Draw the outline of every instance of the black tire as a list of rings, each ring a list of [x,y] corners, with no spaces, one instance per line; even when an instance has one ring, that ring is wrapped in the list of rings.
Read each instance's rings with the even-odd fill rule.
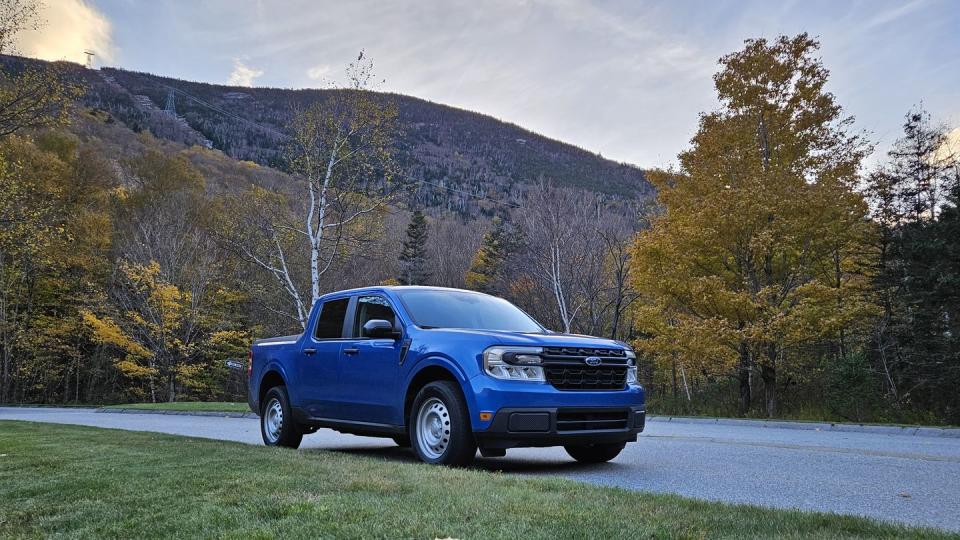
[[[304,434],[295,422],[285,386],[280,385],[268,390],[261,404],[260,424],[262,439],[267,446],[277,446],[297,449],[301,443]],[[278,404],[279,410],[274,409]]]
[[[610,444],[572,445],[564,446],[567,453],[577,461],[581,463],[590,463],[594,464],[607,462],[618,456],[625,446],[625,443],[614,443]]]
[[[477,451],[477,445],[472,432],[468,409],[458,384],[451,381],[437,381],[428,384],[421,389],[414,400],[408,423],[408,435],[413,449],[419,459],[425,463],[446,465],[456,467],[469,465],[474,459]],[[424,424],[434,426],[437,430],[425,429],[422,437],[418,437],[418,426],[422,415],[425,419]],[[430,440],[436,440],[437,446],[430,446]]]
[[[399,435],[391,438],[398,446],[403,448],[407,448],[411,446],[410,438],[406,435]]]

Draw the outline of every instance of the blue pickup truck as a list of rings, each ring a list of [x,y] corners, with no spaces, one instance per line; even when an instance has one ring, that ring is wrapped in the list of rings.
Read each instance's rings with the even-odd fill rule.
[[[423,462],[458,466],[472,462],[478,449],[484,457],[503,456],[507,448],[561,446],[577,461],[595,463],[610,461],[643,430],[645,421],[644,390],[637,382],[635,353],[620,341],[551,332],[508,301],[481,293],[447,288],[398,286],[355,289],[328,294],[315,302],[304,334],[258,340],[252,345],[249,372],[249,407],[260,416],[264,444],[297,448],[303,436],[323,427],[358,435],[392,438],[400,446],[410,446]]]

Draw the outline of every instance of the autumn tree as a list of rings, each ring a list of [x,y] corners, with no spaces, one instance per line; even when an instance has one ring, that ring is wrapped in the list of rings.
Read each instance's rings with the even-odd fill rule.
[[[86,352],[77,310],[100,301],[103,291],[101,284],[109,274],[110,224],[109,206],[111,190],[116,179],[111,168],[97,155],[81,145],[77,137],[67,133],[50,131],[40,134],[32,141],[15,136],[7,138],[0,146],[0,163],[8,164],[1,174],[3,188],[0,192],[0,353],[2,357],[2,375],[0,379],[0,400],[10,400],[19,385],[20,395],[40,395],[48,399],[79,400],[82,372],[92,360]]]
[[[154,148],[124,163],[125,187],[115,190],[115,228],[113,232],[114,278],[107,289],[104,301],[81,311],[87,333],[94,342],[117,353],[113,366],[129,382],[128,395],[150,399],[172,401],[192,391],[212,391],[210,381],[223,374],[221,354],[237,355],[250,335],[239,323],[236,305],[243,300],[230,276],[233,264],[214,240],[210,229],[219,209],[207,199],[205,179],[183,155],[169,155]]]
[[[430,277],[427,267],[427,259],[426,246],[429,232],[426,218],[422,211],[416,210],[412,215],[411,221],[406,230],[406,238],[403,243],[403,248],[399,256],[400,268],[400,273],[397,279],[402,285],[423,285],[427,283]]]
[[[792,347],[827,336],[835,339],[847,323],[865,310],[859,300],[858,255],[869,231],[865,205],[853,189],[866,147],[860,137],[849,133],[850,117],[844,117],[832,94],[824,89],[829,74],[815,54],[819,44],[804,33],[795,37],[747,40],[744,49],[721,58],[722,70],[713,77],[722,107],[718,112],[703,114],[691,148],[679,155],[679,170],[651,172],[664,212],[652,220],[651,227],[638,235],[633,252],[633,283],[646,302],[636,315],[646,337],[636,345],[666,364],[674,360],[698,373],[734,373],[739,380],[741,413],[750,408],[752,376],[758,372],[763,382],[765,413],[777,414],[777,377]]]
[[[289,126],[289,170],[300,183],[296,196],[289,199],[291,209],[275,214],[259,210],[259,235],[247,238],[224,235],[224,241],[249,261],[270,275],[283,293],[290,298],[293,309],[291,315],[304,326],[314,301],[321,295],[323,277],[348,249],[355,248],[370,225],[362,222],[376,218],[394,194],[396,179],[392,148],[397,128],[397,109],[393,102],[370,91],[374,81],[372,64],[362,54],[347,69],[349,81],[347,87],[335,90],[298,113]],[[299,258],[298,252],[305,253],[308,261],[303,270],[292,265],[292,260]],[[240,224],[231,230],[245,229],[240,215]]]

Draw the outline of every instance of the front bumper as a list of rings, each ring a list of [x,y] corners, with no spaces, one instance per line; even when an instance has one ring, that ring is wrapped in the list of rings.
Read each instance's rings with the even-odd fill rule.
[[[636,441],[637,434],[643,431],[645,424],[645,409],[641,407],[559,407],[537,408],[505,408],[498,410],[487,430],[473,433],[480,447],[502,449],[518,447],[536,447],[609,443],[623,443]]]

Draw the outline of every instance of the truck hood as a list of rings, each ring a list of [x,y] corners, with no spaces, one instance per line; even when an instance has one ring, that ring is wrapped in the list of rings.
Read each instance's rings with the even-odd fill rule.
[[[523,333],[489,330],[459,329],[429,329],[422,332],[437,335],[443,335],[444,340],[469,341],[485,344],[483,346],[504,345],[541,347],[550,346],[614,348],[620,349],[627,348],[625,344],[615,340],[575,334],[549,333]]]

